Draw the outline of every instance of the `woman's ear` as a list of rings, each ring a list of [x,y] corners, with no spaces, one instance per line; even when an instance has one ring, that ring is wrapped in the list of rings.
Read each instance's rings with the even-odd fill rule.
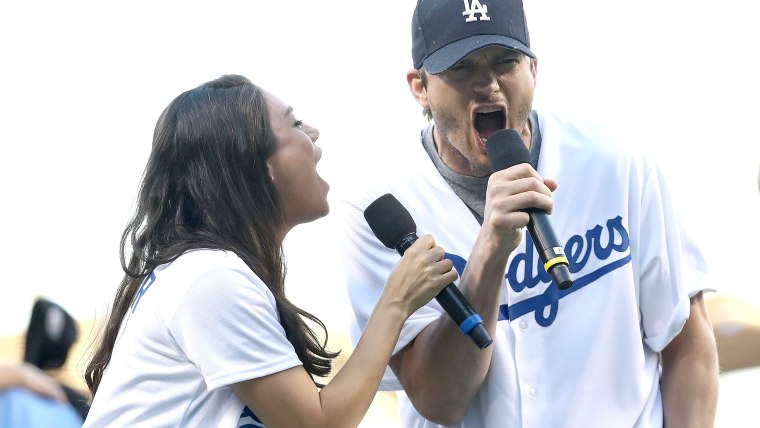
[[[273,171],[272,166],[270,163],[270,159],[266,161],[267,172],[269,176],[272,183],[276,182],[275,181],[275,177],[272,171]]]
[[[424,71],[413,69],[407,72],[407,80],[411,93],[419,105],[426,109],[430,108],[427,96],[426,86],[420,73],[424,73]]]

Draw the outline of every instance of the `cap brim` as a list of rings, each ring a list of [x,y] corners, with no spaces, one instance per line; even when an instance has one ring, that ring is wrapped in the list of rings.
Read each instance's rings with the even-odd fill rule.
[[[422,63],[426,71],[431,74],[439,74],[449,69],[466,56],[475,51],[490,46],[500,46],[517,51],[521,52],[532,58],[536,57],[526,45],[510,37],[496,35],[476,35],[452,43],[439,49],[426,58]]]

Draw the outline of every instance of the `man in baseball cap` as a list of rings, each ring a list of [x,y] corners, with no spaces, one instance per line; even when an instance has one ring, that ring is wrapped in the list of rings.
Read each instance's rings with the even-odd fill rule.
[[[375,238],[363,218],[364,208],[380,195],[392,193],[411,214],[419,232],[433,234],[461,275],[456,285],[480,316],[494,343],[479,350],[434,299],[405,321],[381,389],[405,389],[399,400],[403,426],[480,428],[513,427],[711,427],[717,404],[718,367],[715,341],[702,297],[704,258],[683,230],[661,174],[654,163],[634,154],[616,133],[588,121],[532,109],[537,69],[521,0],[419,0],[412,18],[412,69],[405,74],[411,93],[431,123],[393,158],[393,162],[346,191],[347,237],[344,245],[351,301],[360,328],[365,325],[398,256]],[[573,279],[572,287],[562,290],[546,272],[526,210],[547,212],[560,245],[551,249],[566,254]],[[492,166],[486,147],[507,143],[505,136],[531,160],[503,169]],[[579,48],[579,64],[588,64],[588,53]]]

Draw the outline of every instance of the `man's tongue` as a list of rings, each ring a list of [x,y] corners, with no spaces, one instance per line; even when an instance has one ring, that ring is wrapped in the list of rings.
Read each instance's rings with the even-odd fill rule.
[[[474,123],[477,133],[480,138],[482,144],[484,145],[490,136],[497,131],[503,129],[504,126],[503,121],[503,116],[501,112],[495,112],[491,113],[479,113],[475,115],[475,123]]]

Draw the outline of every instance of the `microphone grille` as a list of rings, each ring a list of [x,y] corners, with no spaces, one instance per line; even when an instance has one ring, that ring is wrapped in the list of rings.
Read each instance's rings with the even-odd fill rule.
[[[365,209],[364,216],[371,229],[377,238],[388,248],[394,249],[396,245],[401,239],[410,234],[416,232],[416,225],[412,217],[403,205],[391,194],[385,194],[374,201]]]
[[[496,132],[489,137],[486,143],[486,151],[493,170],[496,171],[502,170],[521,163],[530,163],[530,155],[523,141],[517,131],[510,129],[504,129]]]

